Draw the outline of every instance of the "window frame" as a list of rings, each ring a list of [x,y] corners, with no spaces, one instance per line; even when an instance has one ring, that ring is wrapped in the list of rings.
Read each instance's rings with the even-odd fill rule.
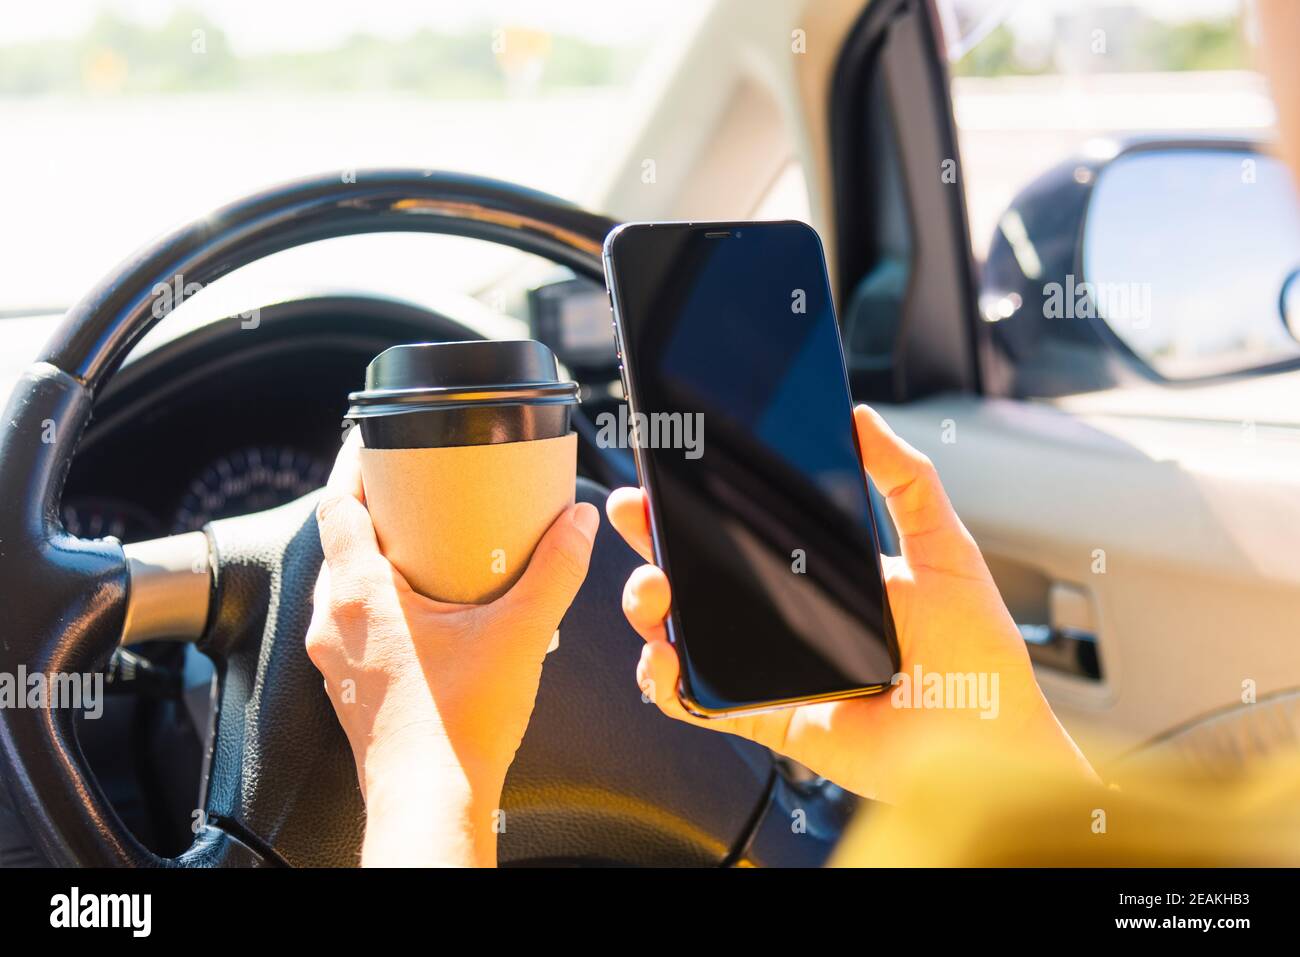
[[[836,221],[837,294],[845,321],[852,292],[892,243],[905,247],[910,273],[900,307],[888,372],[878,376],[853,367],[853,353],[845,343],[854,397],[869,400],[903,402],[942,392],[982,393],[984,379],[980,357],[984,347],[978,323],[976,269],[971,247],[961,166],[938,16],[932,0],[877,0],[866,7],[841,50],[833,79],[830,113],[831,155]],[[890,196],[879,173],[889,161],[892,152],[901,180],[901,195]],[[954,181],[945,183],[941,174],[950,160]],[[901,212],[907,235],[888,217]]]

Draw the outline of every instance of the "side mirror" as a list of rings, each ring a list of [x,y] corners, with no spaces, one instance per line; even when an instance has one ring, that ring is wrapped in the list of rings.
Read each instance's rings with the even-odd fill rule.
[[[1282,292],[1279,298],[1279,306],[1284,324],[1293,338],[1300,340],[1300,266],[1288,276],[1282,288]]]
[[[1040,359],[1058,367],[1040,369],[1037,394],[1106,387],[1133,376],[1159,380],[1185,380],[1300,364],[1300,201],[1284,164],[1249,143],[1206,140],[1140,142],[1058,166],[1021,193],[1001,221],[985,267],[984,319],[999,327],[994,336],[1019,360]]]
[[[1083,232],[1082,274],[1095,289],[1101,318],[1132,352],[1166,378],[1179,379],[1262,367],[1297,357],[1296,341],[1277,314],[1283,288],[1300,263],[1300,208],[1287,168],[1271,156],[1241,150],[1197,147],[1180,149],[1145,149],[1122,154],[1101,170],[1091,194]]]

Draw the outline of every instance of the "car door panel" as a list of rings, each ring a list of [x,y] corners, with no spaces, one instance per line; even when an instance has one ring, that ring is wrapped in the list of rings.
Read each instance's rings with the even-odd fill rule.
[[[1300,606],[1300,564],[1294,561],[1296,533],[1300,528],[1300,430],[1277,428],[1245,433],[1239,423],[1070,414],[1048,403],[947,396],[881,409],[894,429],[933,459],[957,510],[981,546],[1017,620],[1033,612],[1045,585],[1071,585],[1091,603],[1101,674],[1095,681],[1044,664],[1035,665],[1040,682],[1064,722],[1102,760],[1213,715],[1300,687],[1300,655],[1296,608]]]

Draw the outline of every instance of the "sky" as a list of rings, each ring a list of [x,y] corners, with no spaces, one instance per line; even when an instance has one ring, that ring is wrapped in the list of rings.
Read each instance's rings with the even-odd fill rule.
[[[364,32],[381,36],[400,36],[420,27],[437,27],[451,30],[492,22],[533,26],[604,41],[643,36],[645,32],[668,26],[700,5],[698,0],[467,0],[243,0],[0,0],[0,44],[78,34],[100,10],[109,9],[141,22],[162,22],[177,8],[195,9],[223,28],[238,53],[329,48],[352,33]]]
[[[429,0],[124,0],[0,0],[0,44],[78,34],[100,9],[113,9],[135,20],[157,23],[179,7],[195,8],[222,27],[239,53],[328,48],[355,31],[397,37],[424,26],[454,29],[492,22],[534,26],[606,42],[635,37],[672,25],[699,8],[701,0]],[[1091,0],[974,0],[977,4],[1014,9],[1016,27],[1033,32],[1059,12],[1098,4]],[[1132,4],[1152,15],[1168,19],[1226,16],[1239,9],[1240,0],[1132,0]]]

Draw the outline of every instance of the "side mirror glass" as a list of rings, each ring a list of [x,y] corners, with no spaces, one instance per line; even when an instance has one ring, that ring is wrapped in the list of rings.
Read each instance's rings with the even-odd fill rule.
[[[1089,198],[1083,230],[1080,263],[1081,278],[1095,314],[1133,354],[1163,378],[1182,379],[1229,373],[1300,360],[1300,280],[1300,205],[1287,168],[1271,156],[1229,146],[1163,147],[1125,151],[1100,169]]]
[[[1279,301],[1282,317],[1288,331],[1295,339],[1300,340],[1300,266],[1290,274],[1284,284]]]

